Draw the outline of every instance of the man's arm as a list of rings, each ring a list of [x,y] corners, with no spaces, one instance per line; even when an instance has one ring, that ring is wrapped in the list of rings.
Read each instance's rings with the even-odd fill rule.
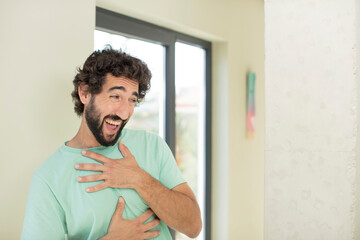
[[[78,178],[78,182],[87,182],[104,180],[104,182],[86,189],[87,193],[101,190],[108,187],[123,188],[130,188],[135,189],[138,193],[161,220],[166,224],[174,229],[179,231],[193,238],[200,233],[202,226],[200,210],[194,195],[189,186],[185,183],[179,185],[170,190],[161,184],[161,183],[139,167],[134,157],[126,146],[120,142],[119,148],[124,157],[123,159],[111,159],[96,153],[88,151],[82,152],[85,156],[103,163],[103,165],[97,164],[78,164],[74,167],[79,170],[101,171],[101,174],[97,174],[85,176]]]
[[[35,173],[32,180],[29,192],[21,239],[23,240],[32,239],[45,240],[49,239],[50,235],[53,239],[64,239],[67,231],[65,220],[65,214],[63,210],[50,187],[44,180]]]
[[[144,179],[138,181],[135,185],[134,188],[149,206],[163,222],[172,228],[183,233],[192,238],[195,238],[201,232],[202,225],[199,206],[193,193],[188,184],[184,183],[177,186],[170,190],[162,185],[160,182],[144,171],[140,176]]]

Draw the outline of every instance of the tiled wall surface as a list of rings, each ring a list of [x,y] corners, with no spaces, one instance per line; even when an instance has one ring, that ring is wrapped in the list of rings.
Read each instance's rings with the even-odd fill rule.
[[[317,0],[288,1],[284,0],[265,0],[265,112],[266,135],[265,152],[265,240],[329,240],[333,239],[344,240],[353,239],[355,226],[356,187],[355,182],[358,156],[356,148],[358,112],[360,107],[358,95],[359,91],[356,51],[356,35],[360,25],[356,20],[360,10],[355,0],[340,1]]]

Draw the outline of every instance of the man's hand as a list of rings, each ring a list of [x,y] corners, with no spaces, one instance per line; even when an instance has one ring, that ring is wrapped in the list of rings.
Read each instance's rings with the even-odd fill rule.
[[[138,217],[134,219],[128,220],[122,218],[122,214],[124,209],[125,203],[124,198],[120,197],[118,202],[117,207],[113,215],[109,226],[107,235],[106,235],[98,240],[110,240],[114,239],[123,240],[123,239],[130,240],[137,240],[150,239],[160,235],[160,231],[158,230],[153,231],[149,231],[158,225],[160,221],[159,219],[155,219],[149,222],[145,223],[144,222],[153,215],[152,210],[148,210]]]
[[[88,188],[85,190],[88,192],[95,192],[104,189],[108,187],[119,188],[134,188],[134,184],[137,178],[141,176],[142,171],[139,166],[134,157],[126,146],[120,141],[119,144],[119,149],[124,157],[125,158],[119,159],[111,159],[107,157],[97,153],[89,151],[83,151],[82,154],[87,157],[91,158],[103,164],[104,165],[93,163],[95,164],[76,164],[75,167],[77,170],[100,171],[103,173],[79,177],[76,179],[80,182],[90,182],[104,180],[104,182]]]

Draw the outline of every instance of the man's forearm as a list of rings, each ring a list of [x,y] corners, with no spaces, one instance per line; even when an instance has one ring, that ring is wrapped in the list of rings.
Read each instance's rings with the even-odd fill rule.
[[[201,230],[202,227],[200,210],[196,200],[190,197],[182,192],[168,189],[146,172],[142,170],[139,178],[134,188],[138,193],[155,213],[163,222],[172,228],[185,234],[193,238],[197,236]],[[181,185],[175,188],[181,189]]]

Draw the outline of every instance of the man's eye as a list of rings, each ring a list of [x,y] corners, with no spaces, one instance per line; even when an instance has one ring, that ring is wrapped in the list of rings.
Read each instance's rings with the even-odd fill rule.
[[[113,95],[109,97],[116,99],[119,99],[119,96],[117,95]]]
[[[137,99],[131,99],[129,100],[133,103],[137,103],[138,102]]]

